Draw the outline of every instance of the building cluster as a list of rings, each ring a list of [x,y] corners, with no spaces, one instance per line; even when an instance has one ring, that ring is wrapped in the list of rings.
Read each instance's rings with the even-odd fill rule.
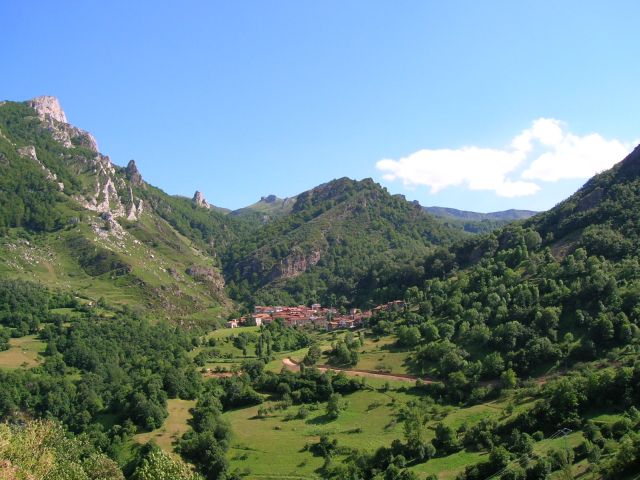
[[[356,308],[351,308],[348,314],[341,314],[337,309],[323,307],[319,304],[314,304],[309,307],[302,305],[294,307],[278,306],[255,306],[254,312],[250,315],[230,320],[225,325],[229,328],[236,328],[242,326],[259,326],[270,323],[277,319],[281,319],[287,326],[307,327],[317,329],[331,330],[340,329],[351,329],[361,326],[364,320],[369,318],[373,313],[404,308],[405,302],[398,300],[377,306],[372,310],[362,311]]]

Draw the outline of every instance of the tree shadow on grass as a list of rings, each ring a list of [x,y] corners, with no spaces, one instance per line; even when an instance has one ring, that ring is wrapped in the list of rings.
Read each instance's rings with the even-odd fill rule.
[[[312,419],[307,420],[306,423],[310,425],[324,425],[329,423],[335,420],[334,418],[326,414],[318,416]]]

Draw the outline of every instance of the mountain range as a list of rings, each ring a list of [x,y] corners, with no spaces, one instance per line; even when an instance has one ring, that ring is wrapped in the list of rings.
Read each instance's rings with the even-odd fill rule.
[[[455,478],[460,480],[574,478],[605,480],[635,478],[640,464],[640,363],[640,147],[547,212],[508,211],[482,214],[418,205],[370,180],[335,179],[285,200],[272,195],[235,212],[210,204],[198,190],[192,197],[172,196],[146,182],[133,159],[124,168],[113,164],[90,133],[71,125],[55,97],[38,97],[28,101],[0,103],[0,413],[1,455],[10,474],[40,470],[42,462],[51,470],[37,478],[61,478],[73,470],[74,478],[219,480],[279,476],[405,480]],[[263,327],[219,329],[229,315],[248,317],[254,305],[312,304],[327,304],[326,330],[301,327],[298,315],[279,319],[277,308],[263,307]],[[361,307],[359,329],[339,329],[349,307]]]
[[[439,207],[423,207],[391,193],[370,179],[358,181],[345,178],[336,179],[287,199],[268,194],[253,205],[233,211],[211,205],[199,191],[191,198],[169,195],[146,182],[133,160],[121,168],[100,152],[93,135],[68,123],[66,116],[55,97],[38,97],[26,102],[3,102],[0,106],[0,226],[2,230],[0,272],[5,275],[40,281],[51,286],[70,289],[92,300],[104,298],[184,321],[214,321],[239,308],[258,303],[291,304],[315,302],[366,306],[396,298],[408,286],[426,275],[424,258],[451,245],[465,245],[451,250],[460,252],[487,239],[469,234],[491,232],[514,220],[536,227],[555,250],[566,250],[578,241],[604,244],[606,237],[593,226],[582,232],[580,225],[598,218],[591,205],[601,208],[610,193],[602,184],[608,178],[619,182],[633,158],[589,182],[581,191],[549,212],[536,215],[533,211],[513,210],[484,214]],[[621,227],[620,237],[630,233]],[[573,205],[578,212],[567,213]],[[608,254],[606,244],[599,249]]]
[[[439,217],[459,219],[462,220],[472,220],[476,221],[489,220],[512,221],[526,219],[534,215],[539,212],[528,210],[523,210],[511,209],[503,211],[484,213],[460,210],[452,208],[434,206],[430,207],[423,207],[426,211]]]
[[[39,281],[51,286],[71,289],[93,301],[100,298],[141,307],[157,314],[191,320],[215,319],[236,308],[235,301],[250,304],[257,302],[294,303],[316,301],[344,304],[382,301],[400,293],[384,281],[391,273],[413,279],[423,273],[414,261],[438,245],[447,245],[463,237],[471,228],[438,219],[415,203],[393,195],[371,180],[337,179],[288,199],[269,195],[252,205],[233,211],[212,205],[197,191],[192,198],[169,195],[145,181],[134,160],[120,168],[98,149],[98,144],[91,134],[70,124],[56,97],[38,97],[25,102],[3,102],[0,106],[0,167],[3,173],[0,224],[3,231],[0,270],[7,275]],[[467,224],[481,225],[476,215]],[[497,228],[498,223],[485,225],[485,229]]]

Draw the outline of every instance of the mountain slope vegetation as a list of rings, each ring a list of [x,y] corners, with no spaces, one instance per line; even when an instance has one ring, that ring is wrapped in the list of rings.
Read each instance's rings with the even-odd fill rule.
[[[519,210],[513,209],[502,211],[486,213],[481,213],[468,211],[464,211],[452,208],[433,206],[435,207],[423,207],[426,211],[444,220],[446,224],[454,228],[459,228],[467,232],[476,234],[483,233],[487,233],[514,221],[527,219],[536,214],[538,212],[527,210]]]
[[[39,281],[47,285],[68,288],[90,301],[103,298],[166,317],[185,318],[208,310],[214,317],[230,307],[215,251],[232,238],[224,214],[196,207],[184,199],[170,196],[144,182],[132,161],[127,168],[115,167],[107,157],[99,153],[91,135],[39,112],[25,103],[5,102],[0,107],[0,251],[0,271],[3,275]]]
[[[222,480],[283,477],[370,480],[456,480],[633,479],[640,469],[640,208],[640,148],[549,211],[473,236],[368,180],[337,179],[300,194],[286,206],[276,198],[234,215],[184,197],[172,197],[145,182],[133,161],[121,168],[102,155],[90,134],[68,124],[55,99],[41,97],[26,103],[0,103],[0,419],[0,475],[19,478],[64,478],[141,479],[162,478]],[[358,330],[320,332],[289,326],[281,318],[263,326],[214,331],[228,312],[257,303],[288,304],[316,301],[339,307],[365,307],[403,297],[394,308],[381,308]],[[177,430],[166,429],[172,406],[182,401],[193,407]],[[166,452],[138,440],[162,437]]]
[[[359,181],[342,178],[322,185],[298,195],[289,214],[274,219],[261,227],[254,236],[234,245],[224,259],[226,276],[232,296],[250,303],[303,303],[319,301],[339,305],[371,303],[398,293],[379,290],[374,286],[376,271],[412,269],[411,261],[426,254],[436,245],[446,245],[463,236],[460,232],[447,226],[400,196],[393,196],[370,179]],[[370,278],[370,285],[365,287],[361,282],[365,277]]]
[[[2,170],[0,204],[1,250],[6,253],[0,263],[0,272],[78,291],[91,302],[103,297],[112,302],[140,306],[166,317],[214,321],[235,307],[228,297],[250,305],[254,303],[307,303],[317,301],[345,306],[354,303],[363,305],[393,298],[402,292],[387,285],[379,290],[376,286],[390,270],[414,279],[423,273],[412,264],[436,245],[445,245],[465,235],[398,196],[394,197],[373,181],[335,180],[289,199],[268,196],[249,208],[227,214],[221,209],[180,196],[171,196],[144,181],[133,160],[125,168],[113,165],[108,157],[99,153],[94,139],[88,133],[52,117],[46,108],[61,109],[53,97],[40,97],[27,103],[4,102],[0,107],[0,166]]]

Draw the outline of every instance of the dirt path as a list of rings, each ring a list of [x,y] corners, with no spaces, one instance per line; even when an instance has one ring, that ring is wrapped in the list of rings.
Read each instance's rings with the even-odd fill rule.
[[[344,373],[349,376],[374,378],[390,380],[404,381],[413,383],[421,377],[405,374],[396,374],[370,371],[366,370],[352,369],[348,369],[326,365],[319,365],[315,368],[323,372],[330,370]],[[299,363],[296,362],[290,358],[284,358],[282,361],[287,369],[293,371],[299,371],[300,369]],[[433,383],[434,379],[425,378],[420,379],[425,383]]]

